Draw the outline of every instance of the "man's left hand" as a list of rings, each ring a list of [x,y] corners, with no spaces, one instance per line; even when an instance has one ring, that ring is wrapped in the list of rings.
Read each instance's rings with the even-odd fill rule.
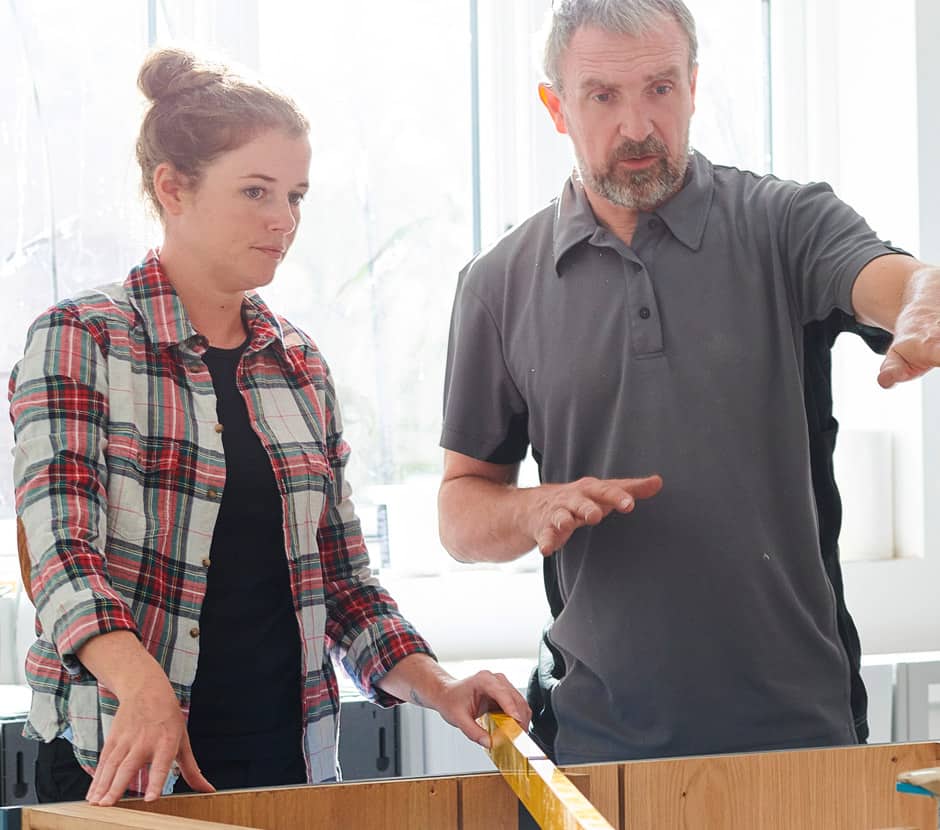
[[[882,387],[889,388],[898,383],[919,378],[931,369],[940,365],[940,269],[925,269],[914,275],[908,288],[907,301],[902,308],[896,322],[894,339],[880,370],[878,381]]]

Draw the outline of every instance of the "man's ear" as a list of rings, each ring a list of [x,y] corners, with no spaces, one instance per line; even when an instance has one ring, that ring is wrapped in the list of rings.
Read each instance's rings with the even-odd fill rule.
[[[539,83],[539,97],[551,117],[557,131],[562,134],[567,134],[566,125],[560,98],[553,87],[545,83]]]
[[[188,181],[170,162],[163,162],[156,167],[153,174],[153,182],[155,195],[163,210],[164,215],[178,215],[182,211],[184,199],[188,189]]]

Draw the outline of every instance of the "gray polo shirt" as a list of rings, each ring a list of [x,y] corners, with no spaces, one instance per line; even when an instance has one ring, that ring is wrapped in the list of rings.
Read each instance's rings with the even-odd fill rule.
[[[821,561],[812,489],[802,381],[802,326],[839,308],[850,313],[852,283],[866,263],[889,252],[860,217],[822,184],[801,185],[718,166],[694,153],[684,188],[653,214],[642,214],[631,246],[598,224],[579,183],[569,179],[560,197],[471,262],[461,275],[452,321],[446,378],[443,447],[497,464],[519,462],[530,444],[544,483],[661,473],[664,489],[629,515],[612,515],[597,527],[579,529],[553,559],[564,605],[549,635],[564,656],[567,670],[552,698],[558,722],[556,753],[563,763],[853,743],[848,664],[839,640],[833,595]]]

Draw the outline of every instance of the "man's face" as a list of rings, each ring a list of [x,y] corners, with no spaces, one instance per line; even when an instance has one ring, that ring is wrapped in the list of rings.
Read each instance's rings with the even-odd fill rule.
[[[657,30],[639,38],[586,26],[576,31],[560,63],[561,93],[544,86],[540,92],[559,132],[569,134],[574,147],[578,169],[585,187],[615,204],[635,210],[654,210],[681,188],[688,164],[690,119],[694,111],[696,71],[690,74],[688,38],[674,19],[665,16]]]

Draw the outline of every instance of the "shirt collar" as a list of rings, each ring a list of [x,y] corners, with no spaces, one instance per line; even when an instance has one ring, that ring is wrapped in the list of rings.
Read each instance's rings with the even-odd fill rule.
[[[711,163],[699,153],[692,151],[684,185],[681,190],[652,213],[660,217],[677,240],[692,250],[697,251],[701,246],[714,191],[713,171]],[[576,245],[594,235],[600,227],[595,217],[582,185],[573,174],[568,180],[555,205],[553,247],[556,272],[562,257]]]
[[[159,348],[166,348],[192,341],[197,346],[200,337],[194,328],[179,297],[161,266],[158,250],[151,250],[140,264],[132,269],[125,282],[128,298],[142,319],[144,328],[150,340]],[[243,302],[242,311],[248,332],[249,344],[246,350],[257,351],[275,341],[285,348],[283,327],[258,294],[247,293]]]
[[[714,194],[714,178],[712,165],[703,155],[693,151],[690,160],[683,188],[654,212],[666,225],[674,236],[684,245],[694,251],[698,251],[701,247],[706,225]]]

